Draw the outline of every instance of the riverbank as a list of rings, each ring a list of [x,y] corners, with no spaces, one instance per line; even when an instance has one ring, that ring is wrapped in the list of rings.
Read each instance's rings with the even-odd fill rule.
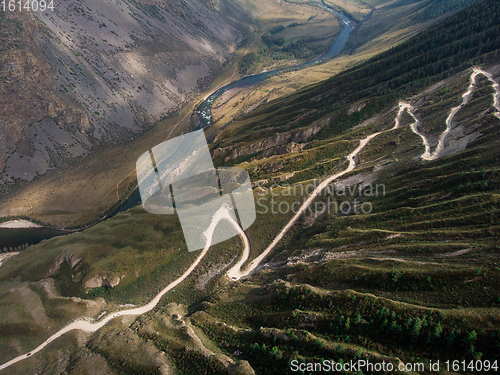
[[[3,222],[5,223],[0,223],[0,228],[14,229],[14,228],[18,229],[25,228],[41,228],[42,226],[40,225],[27,220],[11,220],[13,221]]]
[[[218,88],[210,94],[206,95],[201,105],[197,103],[192,109],[188,111],[185,115],[172,129],[167,137],[168,139],[179,123],[190,117],[194,110],[204,119],[201,122],[201,127],[206,127],[210,125],[212,120],[211,113],[211,109],[214,99],[232,87],[247,86],[251,86],[273,75],[290,70],[296,70],[304,68],[334,57],[338,54],[345,44],[352,28],[349,24],[350,20],[343,15],[328,7],[320,6],[323,9],[335,15],[343,22],[345,26],[328,53],[319,56],[313,60],[295,66],[282,68],[270,71],[265,70],[259,74],[242,78]],[[61,232],[70,233],[86,229],[104,220],[113,216],[117,213],[135,206],[140,203],[140,197],[137,190],[130,193],[127,199],[119,199],[118,186],[123,180],[135,178],[135,172],[128,174],[126,178],[119,182],[116,190],[118,199],[114,204],[95,219],[73,227],[67,228],[61,225],[54,226],[50,225],[44,226],[47,230],[51,229],[56,230],[51,234],[47,231],[46,235],[61,235]],[[16,233],[8,234],[6,233],[0,234],[0,245],[7,240],[6,236],[9,236],[10,246],[16,247],[25,243],[24,234]],[[29,221],[23,221],[23,223],[16,224],[12,224],[13,226],[0,226],[0,228],[9,229],[32,228],[41,228],[41,226],[29,226]],[[34,244],[43,239],[51,238],[50,237],[40,236],[38,240],[32,239],[29,243]],[[128,188],[129,190],[134,183],[130,183]],[[231,78],[237,73],[236,68]],[[206,109],[200,111],[201,107]],[[14,234],[17,239],[13,239]]]

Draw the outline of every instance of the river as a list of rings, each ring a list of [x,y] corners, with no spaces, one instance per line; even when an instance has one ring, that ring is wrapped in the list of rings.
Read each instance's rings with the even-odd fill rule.
[[[311,61],[293,66],[278,69],[270,71],[263,72],[259,74],[247,76],[224,86],[218,89],[209,96],[196,110],[200,123],[197,129],[203,129],[211,125],[212,121],[211,110],[213,103],[223,94],[227,91],[234,88],[243,88],[252,86],[272,76],[285,72],[297,70],[317,64],[334,57],[339,54],[344,47],[353,29],[351,25],[352,21],[346,16],[322,4],[317,3],[316,5],[336,15],[344,24],[344,28],[329,51]]]
[[[270,77],[282,73],[302,69],[317,64],[321,63],[334,57],[340,53],[344,47],[353,29],[352,22],[348,17],[321,3],[314,4],[332,13],[339,18],[345,26],[328,52],[308,62],[289,67],[263,72],[259,74],[244,77],[220,88],[214,92],[195,110],[201,122],[197,129],[204,129],[212,124],[211,108],[214,101],[227,91],[234,88],[243,88],[252,86]],[[0,228],[0,251],[5,247],[14,247],[21,246],[27,243],[31,245],[36,244],[46,239],[67,234],[68,232],[55,229],[43,228]],[[141,203],[138,188],[127,201],[115,214],[129,209]]]

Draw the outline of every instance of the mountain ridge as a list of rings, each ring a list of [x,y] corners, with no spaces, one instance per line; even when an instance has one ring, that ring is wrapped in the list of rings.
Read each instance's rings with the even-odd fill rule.
[[[99,144],[122,142],[147,129],[154,123],[176,111],[211,81],[249,31],[241,20],[252,21],[241,4],[221,2],[205,5],[195,0],[191,2],[98,2],[90,1],[58,4],[53,12],[18,13],[2,12],[2,25],[6,25],[3,59],[2,104],[5,109],[2,113],[1,126],[11,137],[3,139],[0,162],[2,184],[7,185],[19,180],[30,180],[74,158],[88,155]],[[34,80],[36,86],[25,84]],[[20,104],[26,110],[20,111]]]

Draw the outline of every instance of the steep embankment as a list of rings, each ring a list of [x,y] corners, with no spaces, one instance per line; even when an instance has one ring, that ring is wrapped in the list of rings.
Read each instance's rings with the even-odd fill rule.
[[[87,0],[82,2],[69,1],[56,4],[54,11],[36,12],[1,12],[0,17],[2,39],[0,68],[0,100],[3,109],[0,113],[0,183],[8,184],[18,180],[30,180],[58,166],[65,165],[76,157],[88,155],[96,146],[130,139],[173,111],[178,110],[221,72],[224,63],[242,40],[248,30],[243,22],[253,22],[246,9],[237,2],[220,2],[208,4],[196,0],[188,2],[177,1],[165,3],[96,1]]]

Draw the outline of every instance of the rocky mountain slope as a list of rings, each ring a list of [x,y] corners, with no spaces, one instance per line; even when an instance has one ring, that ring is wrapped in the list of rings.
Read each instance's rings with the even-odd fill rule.
[[[59,1],[53,11],[37,12],[1,12],[0,17],[2,44],[0,51],[0,183],[8,184],[18,180],[29,180],[74,158],[87,155],[98,146],[130,139],[182,106],[220,73],[222,66],[247,33],[253,20],[249,15],[249,10],[237,1],[97,1]]]
[[[17,42],[3,45],[18,54],[29,53],[31,59],[37,56],[33,74],[42,77],[22,91],[0,91],[5,94],[6,120],[1,123],[7,130],[0,142],[5,151],[1,159],[6,163],[0,176],[5,188],[0,191],[0,214],[26,216],[60,227],[88,225],[111,212],[132,193],[135,182],[134,168],[137,157],[166,137],[179,134],[189,127],[190,112],[196,104],[192,98],[217,72],[215,67],[220,59],[202,51],[195,51],[188,45],[205,40],[217,51],[222,51],[225,38],[210,28],[214,13],[234,32],[247,36],[212,86],[235,79],[243,68],[238,62],[246,52],[253,51],[263,59],[251,66],[249,72],[293,61],[274,60],[281,55],[279,50],[269,54],[259,44],[261,33],[277,24],[292,25],[298,20],[300,25],[286,29],[285,41],[313,39],[319,35],[336,34],[339,28],[334,17],[316,14],[322,9],[295,2],[253,0],[229,1],[179,1],[134,3],[124,11],[113,15],[115,24],[105,21],[108,3],[88,7],[99,11],[89,19],[89,9],[70,12],[38,15],[46,21],[28,20],[26,14],[4,14],[17,19],[5,23],[5,40],[17,37]],[[412,2],[383,0],[371,5],[376,11],[353,33],[364,38],[358,48],[363,49],[363,43],[373,44],[371,29],[394,23],[394,28],[385,28],[374,48],[341,57],[305,70],[271,78],[248,92],[244,90],[215,111],[218,127],[263,103],[293,92],[311,82],[317,82],[406,38],[443,16],[404,27],[404,22],[393,22],[417,9],[424,10],[442,0]],[[179,83],[190,84],[198,80],[197,75],[189,74],[190,79],[177,81],[176,74],[181,72],[186,61],[184,54],[194,61],[207,55],[211,71],[190,93],[172,89]],[[114,34],[122,21],[124,30],[132,24],[148,37],[126,47]],[[301,149],[303,136],[286,135],[278,139],[292,139],[293,145],[278,145],[279,151],[269,147],[261,156]],[[192,40],[179,51],[169,49],[183,45],[183,39],[158,37],[172,32],[175,25]],[[190,14],[204,14],[204,9],[213,15],[199,23]],[[158,88],[171,81],[173,86],[160,93]],[[301,134],[313,133],[321,127],[319,123]],[[166,114],[168,118],[151,126],[151,122]],[[170,11],[169,16],[156,12],[157,7]],[[177,102],[169,113],[168,100]],[[208,22],[208,31],[201,30],[202,22]],[[29,82],[30,76],[23,73],[22,82]],[[30,111],[41,111],[31,120]],[[351,1],[355,8],[366,6]],[[156,102],[149,100],[154,90]],[[71,6],[66,2],[62,2],[61,8]],[[158,115],[159,104],[165,111]],[[39,44],[38,52],[29,52]],[[50,32],[47,25],[58,30]],[[213,31],[215,38],[207,39]],[[117,3],[118,9],[126,3]],[[352,109],[364,104],[356,103]],[[123,21],[131,17],[131,23]]]

